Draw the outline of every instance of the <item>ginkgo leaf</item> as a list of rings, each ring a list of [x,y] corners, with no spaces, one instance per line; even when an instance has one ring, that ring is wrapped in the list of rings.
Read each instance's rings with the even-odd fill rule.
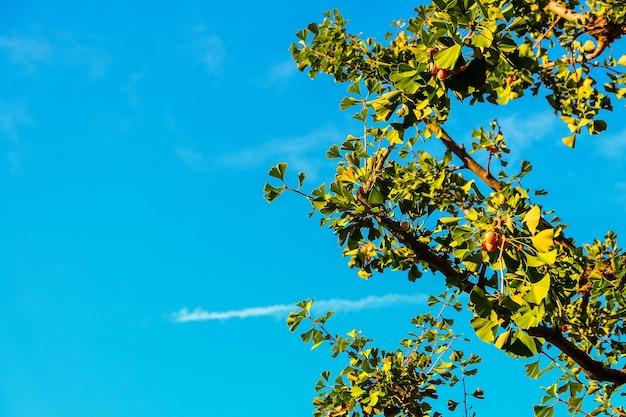
[[[446,69],[453,69],[461,53],[461,45],[456,44],[445,49],[437,54],[434,58],[435,63],[441,68]]]
[[[525,223],[529,231],[533,234],[535,234],[536,228],[539,223],[541,215],[541,211],[539,206],[533,206],[525,215],[523,219],[523,223]]]
[[[552,246],[554,242],[553,241],[553,235],[554,229],[546,229],[541,231],[531,238],[533,245],[537,250],[539,252],[548,252]]]

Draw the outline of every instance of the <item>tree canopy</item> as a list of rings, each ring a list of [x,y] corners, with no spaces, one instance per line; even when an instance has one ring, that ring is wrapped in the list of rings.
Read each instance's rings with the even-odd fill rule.
[[[333,356],[347,355],[349,363],[337,376],[323,371],[314,402],[316,416],[440,416],[462,407],[469,416],[472,398],[482,399],[482,390],[466,391],[465,380],[477,372],[481,357],[455,348],[452,343],[460,337],[448,312],[466,310],[472,313],[471,325],[477,337],[515,357],[533,357],[526,367],[528,377],[537,378],[548,373],[557,376],[534,407],[535,416],[545,417],[564,410],[571,415],[626,415],[624,406],[626,310],[626,256],[613,232],[588,244],[580,244],[567,236],[566,225],[536,199],[546,192],[526,188],[523,178],[533,167],[525,160],[518,169],[509,167],[503,161],[509,151],[505,135],[497,121],[475,129],[469,138],[454,138],[447,132],[445,123],[456,116],[450,105],[455,100],[471,105],[504,105],[528,95],[528,100],[546,98],[556,116],[566,124],[571,134],[561,139],[572,148],[581,133],[600,134],[608,128],[602,114],[613,109],[612,103],[626,94],[626,56],[612,56],[611,51],[626,30],[626,11],[622,1],[472,0],[435,0],[417,7],[413,17],[392,22],[393,31],[381,41],[348,32],[347,22],[337,9],[325,13],[322,23],[313,23],[299,32],[291,50],[299,69],[314,78],[321,73],[347,84],[347,95],[340,103],[341,110],[351,110],[364,128],[329,149],[326,156],[336,161],[336,174],[332,182],[304,192],[305,173],[298,173],[295,185],[286,177],[287,163],[279,163],[268,172],[276,181],[265,185],[265,196],[270,203],[285,191],[293,191],[307,198],[323,224],[335,233],[349,263],[363,279],[386,270],[406,271],[409,280],[417,282],[426,270],[443,279],[449,290],[428,299],[435,313],[419,315],[412,321],[417,330],[394,351],[383,351],[357,331],[338,337],[326,328],[332,312],[318,318],[311,314],[312,300],[303,301],[287,321],[293,332],[306,322],[310,326],[301,336],[316,346],[330,342]],[[425,144],[434,141],[443,144],[441,153],[427,151]],[[442,411],[434,400],[442,393],[450,397]],[[448,387],[460,388],[462,397],[454,397]],[[489,156],[482,164],[475,155],[482,152]],[[495,173],[495,161],[501,161],[502,168]]]

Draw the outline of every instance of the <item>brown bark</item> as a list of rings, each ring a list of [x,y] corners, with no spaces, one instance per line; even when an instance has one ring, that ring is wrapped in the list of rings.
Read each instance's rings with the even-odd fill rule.
[[[568,8],[557,1],[553,0],[547,5],[547,9],[563,19],[572,22],[579,22],[584,32],[596,39],[596,46],[595,50],[585,56],[585,60],[589,61],[596,58],[602,54],[610,44],[626,33],[626,25],[609,22],[604,16],[596,16],[576,12]]]
[[[587,17],[587,15],[575,12],[572,10],[568,9],[557,1],[551,0],[546,8],[560,17],[568,21],[584,21]]]
[[[605,365],[601,362],[593,359],[586,353],[580,349],[573,343],[566,339],[558,329],[542,326],[538,326],[527,329],[527,333],[532,336],[543,338],[556,347],[564,353],[581,367],[588,378],[594,380],[608,382],[618,385],[626,384],[626,370],[622,369],[614,369]]]

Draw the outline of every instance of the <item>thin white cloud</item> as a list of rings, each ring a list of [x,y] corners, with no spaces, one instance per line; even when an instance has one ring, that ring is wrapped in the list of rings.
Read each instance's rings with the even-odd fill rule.
[[[199,24],[188,28],[185,34],[188,39],[184,44],[182,48],[183,53],[189,56],[195,63],[199,63],[209,72],[215,75],[222,72],[224,61],[226,57],[226,49],[225,44],[222,38],[213,32],[204,24]]]
[[[18,176],[25,174],[24,161],[27,158],[27,151],[20,134],[22,127],[34,124],[34,121],[23,102],[13,102],[5,103],[0,100],[0,142],[7,144],[6,159],[11,175]]]
[[[216,165],[237,169],[251,169],[268,166],[283,161],[288,161],[290,166],[295,170],[306,172],[311,177],[315,177],[316,173],[320,168],[320,157],[332,143],[341,143],[343,133],[331,127],[317,129],[304,135],[283,139],[275,139],[248,147],[244,147],[232,152],[222,154],[215,157]]]
[[[515,150],[527,147],[534,142],[541,141],[548,137],[554,137],[554,131],[560,121],[553,113],[546,111],[539,113],[521,113],[503,117],[498,119],[505,141],[510,148]]]
[[[33,120],[26,107],[23,102],[15,102],[5,103],[0,100],[0,137],[6,140],[9,140],[15,143],[19,140],[19,126],[32,124]]]
[[[27,72],[32,72],[35,68],[36,64],[46,61],[50,57],[52,49],[47,39],[41,38],[18,36],[0,36],[0,50],[5,51],[13,62],[24,67]]]
[[[7,158],[9,166],[9,171],[11,175],[16,176],[20,176],[24,174],[25,170],[22,162],[23,158],[21,154],[17,151],[9,151],[7,154]]]
[[[91,79],[103,78],[110,60],[109,53],[95,46],[99,40],[89,35],[82,35],[61,33],[47,36],[18,35],[12,36],[0,36],[0,50],[7,54],[10,60],[24,69],[27,74],[34,72],[42,64],[72,68],[87,69],[87,76]]]
[[[134,108],[140,108],[140,97],[137,91],[139,82],[146,75],[146,71],[141,72],[136,72],[129,74],[128,78],[128,82],[126,86],[122,87],[121,90],[127,93],[128,97],[128,101],[130,105]]]
[[[626,157],[626,128],[617,133],[602,135],[599,137],[590,139],[596,141],[598,145],[596,148],[596,154],[607,159],[613,160],[621,163]]]
[[[183,164],[189,168],[195,171],[199,172],[203,172],[206,168],[206,164],[203,155],[199,152],[190,147],[186,146],[176,147],[174,151],[176,155]]]
[[[313,311],[324,311],[331,310],[345,312],[354,312],[366,309],[383,308],[406,304],[422,304],[426,302],[428,296],[424,294],[408,295],[398,294],[388,294],[383,296],[371,296],[356,300],[341,299],[337,298],[317,301],[313,304]],[[278,317],[287,315],[289,312],[297,310],[296,304],[279,304],[267,306],[241,309],[240,310],[216,311],[212,312],[199,308],[189,311],[186,307],[171,315],[172,319],[177,322],[203,321],[218,320],[227,320],[237,318],[241,319],[266,316]]]
[[[295,63],[292,59],[290,59],[270,66],[264,77],[263,77],[255,82],[260,88],[267,89],[279,87],[285,85],[289,79],[291,79],[294,75],[298,73],[297,67]]]
[[[105,77],[107,68],[111,60],[109,53],[104,49],[97,46],[101,41],[98,37],[89,35],[61,34],[54,40],[57,49],[56,54],[56,63],[66,67],[73,67],[87,70],[87,75],[89,79],[101,79]]]
[[[199,61],[204,64],[206,68],[209,72],[216,73],[220,70],[226,54],[225,51],[225,47],[222,39],[215,35],[207,36],[200,39],[198,43],[199,53]]]

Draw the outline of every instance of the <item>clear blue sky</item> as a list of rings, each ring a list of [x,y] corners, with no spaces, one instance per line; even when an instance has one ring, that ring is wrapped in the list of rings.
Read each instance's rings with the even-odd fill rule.
[[[0,417],[281,417],[310,415],[314,383],[323,368],[337,368],[323,348],[311,352],[284,324],[286,312],[246,317],[249,308],[279,306],[304,299],[360,301],[369,296],[383,297],[380,305],[347,305],[330,324],[337,333],[358,327],[390,349],[412,329],[409,318],[426,308],[420,300],[438,284],[435,277],[411,285],[403,274],[385,274],[364,282],[348,269],[332,234],[307,217],[309,208],[305,200],[288,195],[269,206],[261,197],[269,166],[284,160],[309,173],[311,187],[332,178],[332,166],[323,158],[327,147],[357,129],[349,117],[337,109],[345,88],[324,77],[311,81],[296,70],[287,51],[297,32],[332,7],[340,7],[355,32],[382,35],[392,20],[410,16],[412,4],[339,1],[295,2],[112,1],[104,2],[5,1],[0,10]],[[626,235],[625,213],[626,201],[626,135],[624,102],[617,102],[604,138],[582,138],[574,152],[559,143],[566,131],[542,101],[515,104],[498,115],[514,149],[511,164],[530,158],[536,167],[526,184],[551,192],[542,202],[573,226],[567,232],[583,243],[611,229]],[[521,366],[475,341],[471,346],[488,355],[488,363],[474,382],[485,390],[487,400],[475,404],[484,415],[496,415],[510,399],[512,385],[522,397],[508,416],[531,416],[530,404],[540,399],[539,383],[523,381]],[[493,106],[469,110],[448,126],[458,138],[494,117]],[[173,318],[184,308],[212,313],[232,311],[245,317],[178,323]],[[412,304],[389,294],[411,295]]]

